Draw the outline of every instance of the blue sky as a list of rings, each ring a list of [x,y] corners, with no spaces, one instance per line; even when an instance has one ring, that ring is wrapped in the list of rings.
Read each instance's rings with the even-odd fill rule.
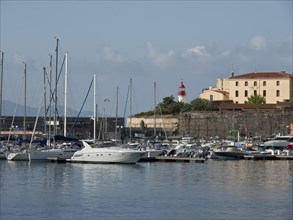
[[[21,88],[24,66],[23,62],[27,63],[27,105],[38,107],[41,98],[43,77],[43,67],[49,67],[49,54],[54,54],[56,43],[56,36],[59,40],[59,64],[67,51],[68,55],[69,84],[68,93],[68,107],[79,110],[84,99],[92,78],[96,73],[98,111],[102,113],[106,107],[106,114],[115,115],[116,95],[116,88],[119,87],[119,115],[123,117],[130,77],[133,82],[133,98],[132,113],[151,110],[154,104],[153,83],[157,83],[157,103],[161,102],[164,97],[172,95],[177,99],[177,91],[181,78],[186,86],[188,102],[196,98],[203,88],[215,85],[216,78],[229,77],[232,70],[237,74],[259,71],[280,71],[293,72],[292,61],[292,0],[281,1],[141,1],[10,1],[0,0],[0,50],[4,52],[4,78],[3,99],[17,102]],[[63,81],[58,86],[59,105],[63,105]],[[83,109],[91,110],[93,105],[92,92]],[[103,100],[107,98],[111,101],[106,104]]]

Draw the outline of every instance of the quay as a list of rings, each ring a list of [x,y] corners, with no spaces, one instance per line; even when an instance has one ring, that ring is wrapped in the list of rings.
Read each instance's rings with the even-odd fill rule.
[[[203,163],[207,160],[204,158],[200,158],[184,157],[174,157],[158,156],[157,158],[156,156],[154,161],[163,162],[182,162],[186,163],[191,162],[199,163]]]
[[[164,156],[153,157],[155,158],[141,160],[137,163],[144,162],[174,162],[193,163],[203,163],[208,159],[204,158],[182,157],[178,157],[174,156],[175,157],[165,156]],[[242,159],[247,160],[293,160],[293,155],[280,155],[262,154],[257,154],[253,155],[244,155]],[[70,161],[64,158],[60,157],[47,157],[48,161],[52,163],[61,163],[70,162]]]
[[[246,160],[293,160],[293,156],[291,155],[273,155],[261,154],[257,154],[255,155],[245,155],[244,158]]]
[[[58,163],[63,163],[68,162],[65,158],[59,157],[49,157],[46,159],[52,163],[55,163],[53,162]]]
[[[185,162],[183,163],[191,162],[200,163],[204,163],[206,159],[202,158],[196,158],[178,157],[170,157],[161,156],[146,160],[148,159],[139,161],[140,162]],[[61,163],[70,162],[70,161],[64,158],[60,157],[48,157],[47,160],[52,163]]]

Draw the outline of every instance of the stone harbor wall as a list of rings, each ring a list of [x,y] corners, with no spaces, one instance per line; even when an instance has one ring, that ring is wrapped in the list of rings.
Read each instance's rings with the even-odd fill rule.
[[[203,138],[212,137],[216,137],[224,138],[230,136],[237,136],[238,132],[240,136],[248,136],[252,137],[259,136],[286,135],[290,133],[290,123],[293,123],[293,110],[283,110],[279,109],[271,110],[255,110],[227,111],[213,111],[197,112],[183,113],[177,116],[161,116],[156,118],[156,127],[158,131],[166,131],[168,136],[190,136]],[[128,128],[132,124],[133,131],[136,132],[153,129],[154,125],[154,117],[141,117],[139,118],[132,118],[130,123],[130,118],[127,119],[126,128]]]
[[[178,119],[179,121],[179,135],[187,135],[201,137],[213,137],[218,136],[221,138],[229,136],[235,136],[238,132],[242,136],[270,136],[278,134],[285,135],[290,133],[290,123],[293,123],[293,110],[276,110],[253,110],[231,111],[203,112],[196,112],[181,114]]]

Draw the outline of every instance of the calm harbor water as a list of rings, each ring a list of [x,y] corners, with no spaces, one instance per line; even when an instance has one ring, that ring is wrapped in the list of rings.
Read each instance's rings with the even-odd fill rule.
[[[109,165],[93,164],[49,163],[0,161],[1,170],[0,183],[0,220],[13,219],[31,220],[36,219],[40,220],[45,219],[51,220],[84,219],[90,220],[101,219],[292,219],[293,214],[292,209],[293,198],[292,193],[293,169],[293,161],[219,161],[209,160],[203,164],[193,163],[166,163],[162,162],[146,163],[141,163],[134,165]]]

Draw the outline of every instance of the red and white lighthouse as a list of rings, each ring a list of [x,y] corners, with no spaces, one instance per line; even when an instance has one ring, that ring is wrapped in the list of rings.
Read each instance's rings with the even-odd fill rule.
[[[186,96],[185,87],[183,83],[183,81],[181,81],[179,85],[178,92],[178,101],[181,102],[185,103],[186,99]]]

